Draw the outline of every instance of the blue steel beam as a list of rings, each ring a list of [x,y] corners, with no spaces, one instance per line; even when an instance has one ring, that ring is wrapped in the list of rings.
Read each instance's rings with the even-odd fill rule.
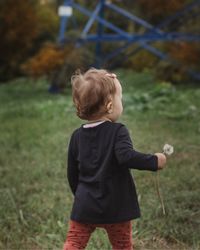
[[[156,27],[160,29],[164,28],[165,27],[183,15],[190,11],[195,7],[200,6],[200,0],[195,0],[197,1],[194,1],[190,4],[189,4],[183,8],[179,11],[178,10],[175,14],[171,15],[165,19],[159,24]]]
[[[186,13],[190,11],[195,7],[200,7],[200,0],[196,0],[198,1],[194,1],[190,4],[189,4],[183,8],[179,11],[163,20],[160,24],[156,25],[155,28],[156,29],[164,28],[172,22]],[[194,41],[199,40],[199,36],[196,37],[192,35],[188,34],[187,33],[188,38],[184,40],[189,41]],[[139,52],[142,48],[143,50],[142,44],[140,44],[135,50]],[[195,15],[196,16],[198,13],[195,14]],[[181,40],[181,37],[180,38]]]
[[[165,53],[164,53],[153,47],[148,45],[149,44],[144,43],[144,47],[143,48],[151,53],[155,55],[159,58],[161,59],[169,62],[178,68],[184,66],[179,62],[175,60],[170,57]],[[197,80],[200,80],[200,73],[193,70],[189,68],[184,68],[185,72],[192,77]],[[122,57],[120,57],[120,64],[121,62],[121,61],[125,60],[131,56],[137,53],[140,49],[140,47],[137,48],[130,52],[126,55]],[[112,68],[112,67],[117,65],[119,62],[116,61],[114,64],[109,64],[109,67]]]
[[[160,28],[164,28],[166,25],[175,20],[186,12],[199,5],[200,1],[194,1],[193,3],[188,5],[180,11],[175,15],[169,16],[171,17],[166,19],[161,23],[155,27],[154,31],[161,33]],[[140,45],[136,48],[134,50],[131,54],[135,53],[134,54],[138,53],[141,49],[145,49],[162,59],[167,60],[172,62],[172,60],[167,54],[160,51],[152,46],[148,44],[149,41],[139,41]],[[181,41],[185,40],[186,41],[194,41],[199,40],[200,36],[190,35],[192,34],[169,33],[171,36],[169,40],[169,36],[167,41],[171,40],[171,39],[175,41],[181,40]],[[133,43],[129,42],[124,45],[120,47],[112,52],[106,57],[105,58],[104,62],[105,62],[116,56],[123,51]],[[148,29],[151,29],[152,25],[146,22],[143,22],[139,19],[137,19],[137,23],[138,23],[144,26]],[[200,78],[200,74],[191,70],[188,70],[188,73],[194,77],[199,80]],[[135,20],[135,17],[128,13],[129,19],[134,20]],[[122,11],[122,13],[125,17],[127,15],[127,11]],[[174,61],[173,59],[173,64],[178,64]],[[148,34],[151,32],[143,34]],[[121,62],[121,57],[120,60]]]
[[[65,37],[65,33],[69,19],[69,17],[65,16],[61,16],[60,19],[60,28],[58,37],[58,41],[60,44],[64,43]],[[63,5],[66,6],[71,6],[71,5],[73,1],[74,0],[65,0]]]
[[[87,16],[91,16],[82,33],[82,38],[84,38],[88,41],[96,41],[94,40],[100,41],[100,37],[98,40],[98,34],[95,38],[95,35],[91,35],[85,36],[94,21],[97,20],[99,24],[105,25],[114,31],[122,35],[108,35],[101,38],[102,41],[108,41],[110,38],[110,41],[115,40],[124,40],[128,39],[128,40],[132,39],[134,43],[137,39],[139,41],[143,38],[134,34],[130,35],[129,33],[125,32],[112,24],[97,16],[98,12],[99,12],[102,5],[108,6],[119,13],[125,16],[152,31],[163,35],[163,37],[159,36],[158,37],[159,40],[167,40],[167,41],[183,39],[183,40],[188,41],[199,40],[199,36],[197,35],[172,33],[167,33],[153,26],[147,22],[114,5],[109,3],[104,3],[104,0],[101,0],[97,6],[94,12],[90,12],[86,9],[77,4],[74,3],[73,0],[65,0],[65,4],[72,6],[78,9]],[[63,17],[61,21],[61,25],[60,34],[62,34],[60,40],[63,40],[64,36],[64,31],[66,27],[67,23],[67,18]],[[143,37],[146,42],[151,41],[155,41],[153,40],[157,38],[154,34],[145,32]],[[187,8],[191,9],[198,3],[200,3],[200,0],[196,1]],[[159,25],[163,27],[166,25],[166,20]],[[178,17],[174,17],[169,19],[171,21]],[[152,37],[150,40],[147,36]],[[180,10],[179,16],[182,12]],[[183,12],[187,9],[186,7]]]
[[[145,49],[161,59],[167,59],[167,54],[150,45],[149,44],[144,42],[140,42],[140,45],[142,46],[135,47],[133,51],[129,52],[128,56],[122,57],[120,57],[120,61],[122,61],[129,56],[137,54],[141,49]],[[104,63],[105,63],[111,59],[117,56],[118,55],[130,46],[132,45],[132,42],[127,42],[126,44],[116,49],[105,57],[104,59]]]
[[[95,18],[95,20],[96,20],[100,23],[106,27],[119,34],[128,38],[129,36],[129,34],[116,26],[109,22],[97,16],[93,18]],[[81,13],[85,14],[85,15],[90,17],[92,14],[92,12],[87,10],[87,9],[78,4],[77,4],[73,2],[72,5],[75,9],[79,10]]]
[[[84,38],[86,34],[94,21],[96,20],[102,24],[103,24],[119,34],[123,35],[122,36],[118,38],[120,40],[124,40],[122,38],[124,35],[124,39],[125,37],[129,40],[131,36],[129,33],[125,32],[112,24],[97,16],[98,13],[100,9],[100,6],[102,6],[102,1],[105,6],[108,6],[119,13],[125,16],[148,29],[149,29],[154,32],[165,35],[163,39],[159,38],[160,40],[165,39],[170,40],[177,39],[183,39],[187,41],[199,40],[199,36],[197,35],[184,34],[168,33],[167,38],[166,36],[166,32],[161,31],[163,30],[158,29],[158,27],[163,27],[170,22],[174,20],[188,9],[191,10],[195,5],[200,4],[200,0],[196,1],[191,4],[186,8],[185,8],[181,11],[179,11],[179,15],[175,15],[168,19],[169,20],[164,20],[161,24],[156,27],[153,26],[147,22],[142,19],[137,17],[122,9],[110,3],[104,3],[104,0],[101,0],[97,6],[94,12],[91,12],[77,4],[75,4],[73,0],[65,0],[65,5],[69,5],[74,7],[78,9],[83,13],[88,16],[91,16],[82,33],[82,34]],[[67,18],[62,16],[61,20],[60,33],[60,39],[61,41],[64,37],[64,32],[66,28],[67,22]],[[88,40],[94,40],[94,35],[90,37],[88,37]],[[134,41],[136,39],[134,33],[132,37]],[[113,39],[117,39],[116,35],[113,35]],[[149,36],[153,36],[152,33],[147,33]],[[146,34],[145,32],[144,35],[144,39],[146,39]],[[110,34],[110,38],[112,41],[112,37]],[[107,37],[104,39],[106,40],[109,38]]]
[[[149,51],[158,57],[165,60],[172,61],[167,54],[157,49],[149,44],[147,44],[159,40],[162,41],[177,41],[181,40],[190,41],[200,41],[200,35],[187,34],[183,34],[176,32],[164,32],[162,29],[171,22],[175,20],[182,15],[187,11],[190,10],[200,3],[200,0],[196,1],[189,5],[185,8],[174,15],[166,19],[158,25],[154,26],[140,18],[139,18],[125,10],[110,3],[105,3],[105,0],[101,0],[97,6],[94,12],[91,12],[86,9],[78,4],[75,4],[73,0],[69,0],[65,2],[70,2],[71,6],[78,10],[90,18],[85,27],[83,32],[82,41],[94,41],[98,43],[96,47],[101,46],[101,42],[106,41],[126,41],[127,43],[115,50],[106,57],[104,61],[108,61],[109,60],[120,53],[128,47],[133,43],[137,42],[139,45],[132,53],[137,53],[142,48]],[[97,16],[100,10],[100,3],[101,5],[101,9],[106,6],[114,11],[115,11],[136,23],[146,28],[148,31],[141,35],[131,34],[126,32],[109,22],[103,19],[102,12],[100,16]],[[88,35],[87,34],[94,21],[98,21],[98,26],[101,27],[101,31],[96,35],[92,34]],[[118,34],[103,34],[102,29],[103,25],[115,32]],[[199,75],[199,74],[190,70],[188,70],[189,73],[197,76],[196,79]],[[178,64],[173,59],[173,64]],[[98,53],[100,53],[101,48]]]
[[[95,65],[98,67],[100,67],[102,59],[102,40],[101,42],[100,40],[96,42],[95,59]],[[101,0],[103,1],[100,1],[100,8],[99,17],[103,19],[104,18],[104,14],[105,0]],[[98,22],[97,31],[97,32],[99,39],[102,35],[104,30],[104,27],[102,23]]]
[[[144,20],[138,17],[123,9],[111,3],[106,3],[105,5],[109,8],[129,19],[134,22],[154,32],[160,33],[164,33],[162,31],[156,28],[152,25]]]
[[[188,5],[181,10],[179,11],[175,14],[167,18],[158,25],[154,27],[154,31],[155,31],[162,34],[163,32],[159,29],[162,28],[163,28],[170,23],[175,20],[179,17],[183,15],[187,12],[191,10],[196,6],[200,5],[200,0],[196,1],[194,1],[194,2]],[[150,24],[142,19],[141,19],[118,7],[113,5],[114,4],[107,4],[108,7],[110,7],[120,13],[124,16],[127,17],[133,21],[134,21],[148,29],[152,30],[153,25]],[[176,38],[173,35],[173,39],[176,40],[183,40],[188,41],[199,40],[199,36],[188,35],[184,34],[184,38],[180,33]],[[106,61],[112,58],[118,54],[116,53],[120,53],[129,46],[131,45],[131,42],[128,42],[128,43],[118,49],[115,50],[106,57]],[[145,46],[143,45],[147,43],[147,41],[142,43],[139,40],[139,44],[141,44],[134,50],[138,52]],[[154,51],[153,46],[148,45],[148,48]],[[145,32],[144,35],[146,34]]]
[[[61,45],[64,41],[65,39],[65,31],[67,27],[68,19],[68,17],[65,16],[61,17],[60,26],[60,28],[58,37],[58,41]]]
[[[102,6],[101,2],[99,2],[96,7],[87,23],[84,28],[81,34],[81,38],[82,37],[84,38],[88,32],[92,25],[95,21],[96,18],[100,11],[102,7]]]
[[[160,41],[158,40],[175,41],[179,40],[193,41],[191,40],[196,39],[200,40],[200,36],[190,36],[192,35],[166,33],[140,18],[117,6],[113,4],[107,2],[106,6],[124,16],[138,24],[154,32],[161,34],[161,36],[158,36],[154,34],[150,33],[142,35],[133,35],[133,38],[130,40],[133,42],[138,41],[142,44],[140,44],[144,49],[144,47],[150,51],[154,54],[160,57],[165,57],[164,54],[159,51],[153,47],[148,45],[148,47],[145,42]],[[110,38],[105,38],[105,40],[109,39]],[[119,40],[121,39],[120,37]]]
[[[131,35],[130,35],[127,37],[122,36],[117,34],[104,34],[100,36],[99,36],[95,34],[90,34],[85,37],[84,40],[87,41],[93,42],[98,41],[110,42],[117,41],[128,41],[133,43],[136,42],[146,42],[165,41],[189,41],[187,42],[196,41],[200,41],[200,35],[185,34],[179,33],[165,33],[162,35],[147,33],[149,34],[135,35],[137,34]]]
[[[160,59],[165,60],[169,59],[169,57],[166,53],[162,52],[158,49],[149,45],[146,43],[144,42],[140,42],[143,43],[143,48],[155,55],[160,58]]]

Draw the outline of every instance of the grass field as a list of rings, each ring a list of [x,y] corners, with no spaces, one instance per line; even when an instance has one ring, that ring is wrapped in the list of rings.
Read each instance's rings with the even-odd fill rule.
[[[48,85],[46,81],[42,79],[36,82],[26,79],[19,79],[9,84],[0,86],[0,190],[0,249],[32,249],[36,250],[47,249],[61,249],[65,238],[73,197],[69,189],[66,178],[66,160],[68,140],[72,131],[82,123],[75,115],[69,90],[62,94],[52,95],[47,92]],[[200,249],[200,95],[200,88],[196,86],[180,86],[174,87],[168,83],[156,83],[149,73],[138,74],[127,71],[119,70],[117,73],[122,82],[124,93],[124,113],[120,121],[126,124],[130,131],[134,146],[138,150],[148,153],[161,151],[165,143],[173,144],[175,150],[174,154],[168,159],[167,168],[160,172],[160,188],[166,209],[166,215],[162,215],[162,209],[155,188],[155,173],[135,170],[133,172],[137,187],[142,214],[142,218],[133,222],[133,237],[136,249],[186,249]],[[98,229],[92,236],[87,249],[111,249],[106,233]]]

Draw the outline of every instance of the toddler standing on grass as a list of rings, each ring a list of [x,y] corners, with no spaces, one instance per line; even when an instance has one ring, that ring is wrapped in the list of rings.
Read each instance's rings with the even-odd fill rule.
[[[152,154],[144,154],[133,149],[132,142],[128,131],[125,125],[116,122],[123,112],[122,99],[122,88],[120,83],[115,74],[110,73],[105,70],[90,69],[84,74],[78,73],[72,76],[72,89],[73,99],[77,112],[78,117],[87,121],[84,125],[74,131],[71,137],[68,152],[68,166],[67,173],[69,184],[74,195],[74,200],[68,234],[64,246],[64,250],[68,250],[85,249],[91,235],[98,226],[106,230],[113,249],[124,250],[133,249],[131,220],[140,217],[140,212],[135,185],[129,169],[156,171],[163,168],[166,162],[166,158],[164,154],[160,153]]]

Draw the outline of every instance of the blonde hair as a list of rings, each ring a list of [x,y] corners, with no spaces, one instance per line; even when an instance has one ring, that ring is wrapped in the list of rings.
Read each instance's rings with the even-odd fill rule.
[[[85,120],[93,119],[97,118],[101,115],[105,114],[107,111],[107,105],[111,98],[116,92],[116,88],[114,80],[116,76],[115,77],[107,71],[103,69],[99,69],[91,68],[83,74],[79,71],[74,74],[71,79],[72,87],[72,91],[73,101],[75,105],[77,112],[77,116]]]

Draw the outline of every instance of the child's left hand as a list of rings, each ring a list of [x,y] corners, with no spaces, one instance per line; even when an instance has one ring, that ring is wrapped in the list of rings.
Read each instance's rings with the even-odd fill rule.
[[[163,169],[166,163],[166,158],[165,154],[161,153],[155,153],[156,157],[157,155],[158,161],[158,168],[159,170]]]

